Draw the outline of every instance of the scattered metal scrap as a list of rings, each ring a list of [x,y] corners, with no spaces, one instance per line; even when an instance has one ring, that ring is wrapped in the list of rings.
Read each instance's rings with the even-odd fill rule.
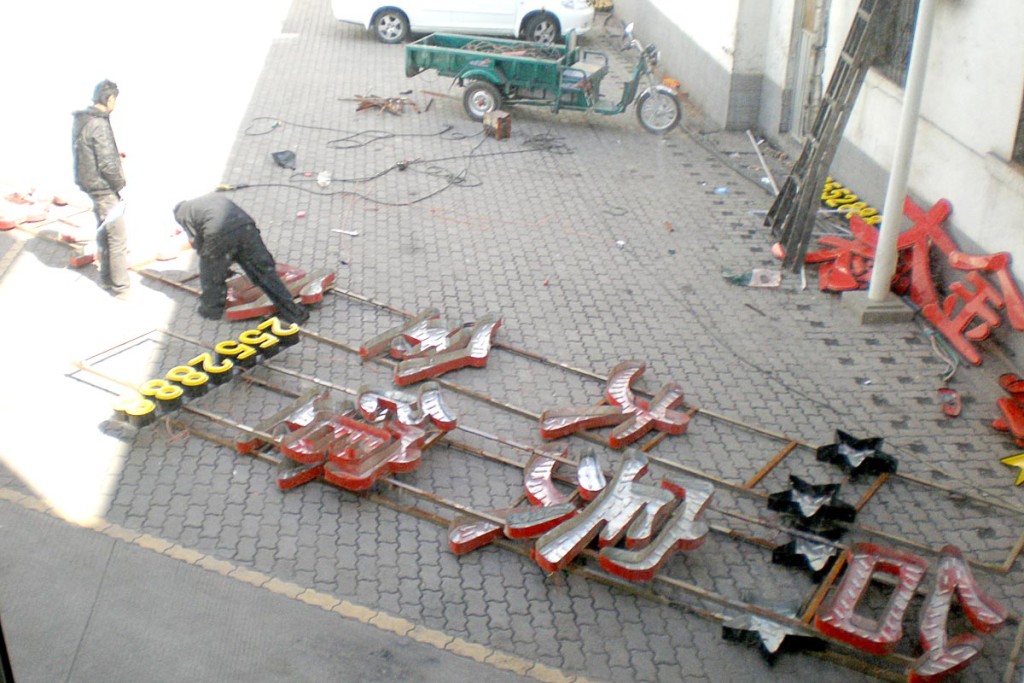
[[[462,46],[462,50],[528,58],[533,59],[540,59],[557,60],[563,56],[561,48],[554,46],[546,46],[538,44],[524,48],[519,45],[511,45],[504,43],[478,39],[469,42]]]
[[[722,273],[723,278],[734,284],[748,287],[763,288],[772,288],[781,286],[782,276],[782,272],[776,269],[755,268],[749,271],[734,274],[727,270]]]
[[[349,101],[357,102],[356,112],[372,109],[376,109],[381,113],[387,113],[398,116],[404,113],[405,107],[409,106],[417,113],[421,113],[419,106],[412,99],[405,97],[390,97],[388,98],[371,95],[363,96],[357,95]]]
[[[769,184],[772,190],[774,195],[778,196],[779,192],[778,186],[771,171],[762,154],[760,148],[760,141],[756,140],[749,129],[746,132],[748,138],[753,146],[758,159],[765,174],[765,178]]]
[[[955,417],[959,416],[962,410],[962,403],[960,395],[956,390],[945,387],[941,387],[937,391],[942,401],[942,409],[944,414],[949,417]]]
[[[35,237],[58,243],[70,250],[68,265],[77,269],[95,261],[95,228],[89,226],[92,213],[88,208],[69,205],[65,200],[38,192],[33,189],[25,192],[14,191],[0,197],[0,231],[8,231],[16,228]]]

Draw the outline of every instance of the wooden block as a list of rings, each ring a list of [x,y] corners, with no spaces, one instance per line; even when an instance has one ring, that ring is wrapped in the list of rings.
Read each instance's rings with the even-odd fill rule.
[[[496,111],[485,113],[483,121],[485,134],[493,137],[498,140],[507,139],[511,134],[511,117],[509,113],[501,110],[494,110]]]

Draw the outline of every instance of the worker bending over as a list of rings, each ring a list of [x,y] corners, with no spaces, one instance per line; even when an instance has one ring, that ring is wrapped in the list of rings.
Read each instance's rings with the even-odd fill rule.
[[[263,241],[253,218],[240,207],[222,194],[213,193],[181,202],[174,207],[175,219],[187,233],[190,243],[199,255],[201,291],[199,312],[202,317],[213,320],[220,319],[224,314],[227,292],[227,280],[231,263],[236,262],[252,282],[264,292],[277,308],[279,318],[288,323],[304,324],[309,318],[309,312],[296,302],[277,273],[274,259]]]

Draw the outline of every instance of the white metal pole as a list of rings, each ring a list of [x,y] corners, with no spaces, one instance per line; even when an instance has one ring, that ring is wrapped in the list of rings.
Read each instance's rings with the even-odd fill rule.
[[[880,302],[886,299],[890,291],[892,278],[895,272],[897,253],[896,247],[900,229],[904,199],[906,195],[914,143],[919,115],[934,17],[934,0],[919,0],[916,22],[904,95],[904,100],[896,139],[894,155],[883,208],[883,216],[869,289],[868,298],[871,302]]]

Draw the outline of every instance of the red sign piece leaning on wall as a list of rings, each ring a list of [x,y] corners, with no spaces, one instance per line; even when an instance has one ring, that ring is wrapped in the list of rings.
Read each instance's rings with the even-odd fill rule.
[[[999,383],[1002,389],[1009,395],[997,399],[997,407],[1002,415],[992,422],[992,426],[997,430],[1011,433],[1017,445],[1024,448],[1024,380],[1013,373],[1004,373],[999,378]],[[1018,486],[1024,483],[1024,471],[1022,471],[1016,482]],[[1016,465],[1018,461],[1008,462],[1004,458],[1003,463]]]
[[[1024,331],[1024,298],[1010,270],[1010,255],[1004,252],[988,255],[971,255],[961,252],[942,226],[952,211],[951,203],[943,199],[926,211],[908,197],[904,203],[904,213],[914,225],[898,237],[899,258],[892,289],[900,294],[907,294],[929,320],[966,360],[976,365],[982,361],[974,343],[985,340],[1002,321],[999,311],[1005,308],[1007,319],[1015,330]],[[850,222],[853,239],[831,236],[820,238],[819,243],[829,248],[808,254],[805,262],[820,264],[819,274],[821,289],[835,291],[862,289],[868,284],[878,239],[877,229],[852,215]],[[950,294],[942,299],[932,277],[930,261],[934,246],[953,269],[967,272],[963,280],[949,284]]]
[[[972,343],[987,339],[993,329],[1001,324],[1002,320],[997,311],[1004,308],[1012,327],[1017,330],[1024,331],[1024,299],[1009,269],[1010,257],[1006,252],[985,256],[972,256],[955,251],[948,254],[950,264],[960,270],[968,271],[965,277],[966,282],[953,282],[949,288],[952,293],[941,303],[927,303],[922,308],[922,313],[951,343],[963,357],[976,366],[981,363],[981,358]],[[1000,287],[996,289],[986,276],[994,276]]]

